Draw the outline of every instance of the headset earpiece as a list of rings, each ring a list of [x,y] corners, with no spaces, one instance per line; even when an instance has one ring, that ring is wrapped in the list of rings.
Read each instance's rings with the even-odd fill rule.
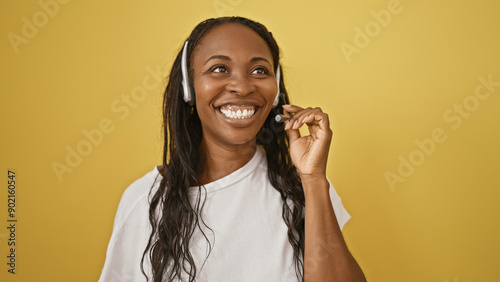
[[[185,102],[191,105],[195,104],[194,103],[194,101],[189,85],[189,80],[187,64],[187,53],[188,41],[186,41],[183,48],[181,60],[182,81],[183,89],[183,97]]]
[[[277,89],[277,93],[275,99],[273,103],[273,107],[276,107],[278,105],[280,96],[280,77],[281,75],[280,70],[280,66],[278,65],[276,72]]]

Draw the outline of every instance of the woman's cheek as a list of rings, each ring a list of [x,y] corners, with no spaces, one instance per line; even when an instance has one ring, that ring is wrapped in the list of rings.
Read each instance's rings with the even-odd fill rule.
[[[195,86],[195,94],[197,99],[201,101],[209,101],[216,97],[216,96],[224,90],[224,88],[223,84],[208,80],[201,80],[193,86]]]
[[[265,95],[266,99],[269,102],[270,101],[272,107],[272,103],[273,103],[277,93],[277,85],[276,80],[273,79],[272,81],[267,81],[264,83],[260,84],[258,88],[260,92],[264,95]]]

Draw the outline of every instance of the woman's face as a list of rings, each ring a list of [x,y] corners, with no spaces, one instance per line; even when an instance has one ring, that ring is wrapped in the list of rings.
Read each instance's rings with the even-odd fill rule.
[[[197,45],[192,56],[193,81],[196,98],[196,108],[202,124],[203,136],[203,142],[208,142],[222,146],[232,145],[255,144],[256,136],[266,119],[270,111],[277,92],[277,84],[274,72],[273,59],[269,48],[265,42],[255,31],[241,24],[229,23],[216,27],[209,31]]]

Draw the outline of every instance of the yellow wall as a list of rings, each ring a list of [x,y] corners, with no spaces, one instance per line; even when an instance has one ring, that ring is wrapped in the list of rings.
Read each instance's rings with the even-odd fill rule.
[[[353,218],[343,230],[348,244],[370,281],[461,281],[496,281],[500,275],[499,174],[500,160],[500,35],[499,3],[487,0],[469,1],[378,0],[366,1],[255,1],[243,0],[169,1],[0,1],[0,77],[0,135],[0,281],[96,281],[102,267],[116,209],[122,190],[161,161],[160,108],[162,81],[154,78],[159,74],[165,76],[172,59],[193,27],[204,18],[238,13],[266,24],[277,38],[284,53],[283,68],[293,101],[302,106],[321,106],[330,114],[334,136],[329,166],[329,175]],[[16,171],[16,275],[8,274],[7,183],[8,168]],[[58,177],[53,166],[60,164],[70,169]],[[69,150],[77,150],[81,158],[67,157]],[[480,81],[493,80],[487,88]]]

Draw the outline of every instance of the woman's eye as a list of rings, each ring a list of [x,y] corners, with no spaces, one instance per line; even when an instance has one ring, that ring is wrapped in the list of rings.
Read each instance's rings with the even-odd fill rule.
[[[227,68],[223,66],[214,66],[211,70],[212,72],[217,73],[225,73],[227,72]]]
[[[253,70],[252,73],[253,74],[266,74],[268,73],[267,69],[263,68],[257,68]]]

